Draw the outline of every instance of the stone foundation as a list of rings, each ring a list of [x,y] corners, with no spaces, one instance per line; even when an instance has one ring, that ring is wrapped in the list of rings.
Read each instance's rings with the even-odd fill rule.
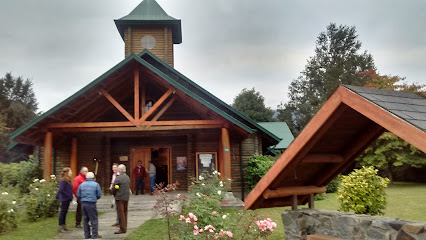
[[[327,235],[343,239],[360,240],[368,239],[371,240],[426,240],[426,222],[411,222],[399,219],[382,218],[378,217],[373,217],[366,215],[360,215],[343,213],[336,211],[307,209],[293,211],[287,210],[282,213],[282,219],[284,226],[286,239],[292,240],[307,239],[307,235],[320,234]]]

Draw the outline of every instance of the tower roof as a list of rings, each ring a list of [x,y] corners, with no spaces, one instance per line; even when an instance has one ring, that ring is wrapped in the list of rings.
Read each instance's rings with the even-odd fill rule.
[[[143,25],[169,25],[172,29],[173,36],[172,36],[174,44],[178,44],[182,42],[181,25],[181,21],[168,15],[158,3],[154,0],[143,0],[140,4],[127,15],[119,19],[114,20],[118,30],[124,40],[124,31],[128,26]]]

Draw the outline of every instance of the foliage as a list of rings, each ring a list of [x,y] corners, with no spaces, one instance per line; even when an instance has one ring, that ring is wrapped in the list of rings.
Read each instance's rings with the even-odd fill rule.
[[[392,133],[386,132],[379,137],[373,144],[369,146],[363,154],[358,159],[360,165],[365,166],[373,166],[377,168],[386,170],[391,183],[393,182],[392,169],[393,166],[399,166],[406,164],[417,168],[426,167],[426,157],[424,153]],[[380,75],[373,71],[358,73],[367,79],[366,87],[398,91],[407,91],[414,92],[421,95],[426,96],[426,85],[410,84],[404,82],[404,78],[397,76]]]
[[[344,84],[362,86],[365,84],[365,78],[355,73],[366,71],[371,69],[376,70],[372,56],[365,51],[360,54],[361,43],[358,39],[355,27],[351,27],[342,25],[338,26],[332,22],[325,32],[321,32],[317,38],[314,56],[309,58],[304,70],[298,78],[292,81],[289,87],[289,101],[285,104],[281,103],[278,107],[279,116],[279,120],[287,122],[292,133],[296,135],[302,130],[331,94],[340,84]]]
[[[166,218],[167,222],[167,227],[169,239],[171,238],[170,218],[175,215],[179,213],[176,208],[175,208],[179,201],[183,201],[186,200],[186,196],[181,194],[177,194],[177,196],[170,195],[169,193],[174,191],[179,187],[179,183],[177,180],[174,184],[170,184],[165,187],[163,183],[155,185],[154,195],[156,196],[156,203],[154,209],[158,211],[162,217]]]
[[[9,230],[17,227],[18,213],[17,201],[16,197],[9,193],[0,191],[1,192],[0,199],[0,233],[5,232]]]
[[[0,79],[0,161],[3,156],[7,160],[8,155],[2,156],[4,155],[6,146],[10,144],[8,136],[10,132],[15,130],[29,121],[34,119],[37,115],[38,104],[34,93],[32,80],[28,79],[24,80],[23,77],[13,77],[11,73],[7,73],[4,77]]]
[[[17,186],[21,194],[28,193],[30,184],[32,183],[33,179],[38,178],[42,175],[41,170],[38,164],[34,163],[32,156],[30,156],[30,161],[26,162],[14,163],[6,164],[0,163],[0,184],[4,186]]]
[[[215,212],[211,213],[212,218],[216,218],[216,222],[220,222],[222,226],[214,225],[211,224],[205,225],[198,224],[202,221],[195,215],[189,212],[188,216],[181,215],[179,219],[180,223],[178,226],[178,239],[239,239],[243,240],[248,239],[258,239],[262,238],[267,239],[274,231],[277,226],[278,225],[269,218],[265,219],[261,219],[257,213],[243,211],[236,214],[227,214],[221,215]]]
[[[377,170],[372,167],[362,167],[362,169],[355,169],[353,172],[346,176],[342,176],[342,184],[338,190],[338,200],[343,211],[347,212],[352,210],[357,214],[383,215],[386,208],[387,200],[385,189],[388,185],[389,181],[387,178],[383,178],[377,175],[378,170]]]
[[[275,162],[275,161],[271,156],[265,155],[255,155],[248,159],[247,168],[246,166],[247,173],[245,176],[247,182],[247,186],[249,190],[253,189],[260,179],[265,175]]]
[[[319,201],[323,200],[327,198],[327,194],[325,193],[318,193],[320,194],[316,194],[314,198],[314,201]]]
[[[233,102],[232,107],[239,111],[243,113],[252,119],[257,122],[268,122],[272,121],[273,112],[270,108],[265,106],[264,97],[258,92],[253,88],[250,90],[244,88],[239,95],[235,97]]]
[[[226,191],[227,181],[222,181],[219,177],[221,173],[214,171],[212,175],[208,174],[207,172],[203,172],[198,179],[194,179],[189,189],[189,201],[183,205],[184,213],[188,214],[190,212],[194,214],[200,218],[199,223],[200,225],[217,224],[214,222],[215,218],[211,216],[212,211],[219,212],[221,209],[221,204],[225,204],[223,202]]]
[[[27,215],[29,219],[35,221],[41,218],[50,217],[54,216],[58,211],[59,205],[59,201],[57,201],[56,196],[58,187],[58,183],[55,176],[53,174],[50,180],[40,179],[34,179],[29,192],[25,199],[25,203]]]
[[[326,193],[333,193],[337,192],[338,188],[341,184],[341,175],[339,175],[329,183],[326,187]]]

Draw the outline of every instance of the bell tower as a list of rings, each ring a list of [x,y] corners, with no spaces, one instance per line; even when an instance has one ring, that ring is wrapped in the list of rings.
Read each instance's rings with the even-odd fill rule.
[[[173,45],[182,43],[181,24],[181,20],[173,18],[167,14],[155,0],[143,0],[139,5],[126,16],[116,20],[114,20],[117,28],[121,36],[125,43],[125,55],[126,57],[133,53],[138,54],[146,48],[158,57],[166,62],[173,67],[174,61]]]

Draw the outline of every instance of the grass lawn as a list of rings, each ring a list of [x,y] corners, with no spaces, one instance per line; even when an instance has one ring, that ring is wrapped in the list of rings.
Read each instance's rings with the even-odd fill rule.
[[[399,218],[414,221],[421,221],[426,222],[426,209],[424,204],[426,203],[426,184],[404,183],[394,183],[394,185],[388,187],[386,191],[388,196],[388,205],[386,211],[385,217],[394,218]],[[167,239],[166,231],[167,229],[167,225],[165,219],[154,219],[147,222],[140,227],[128,236],[125,240],[148,239]],[[268,238],[272,240],[284,239],[284,230],[281,218],[281,213],[290,207],[281,207],[279,208],[259,209],[255,211],[265,217],[269,217],[277,223],[276,231]],[[337,210],[339,207],[336,194],[328,194],[326,200],[316,201],[315,203],[317,209]],[[171,221],[177,222],[177,217]],[[229,210],[231,211],[238,212],[238,210]]]
[[[56,217],[48,218],[35,222],[31,222],[28,220],[23,218],[18,221],[18,227],[11,231],[4,234],[0,234],[0,240],[16,240],[20,239],[24,240],[29,239],[51,239],[58,234],[58,216]],[[75,225],[75,212],[68,212],[66,221],[69,228]]]

